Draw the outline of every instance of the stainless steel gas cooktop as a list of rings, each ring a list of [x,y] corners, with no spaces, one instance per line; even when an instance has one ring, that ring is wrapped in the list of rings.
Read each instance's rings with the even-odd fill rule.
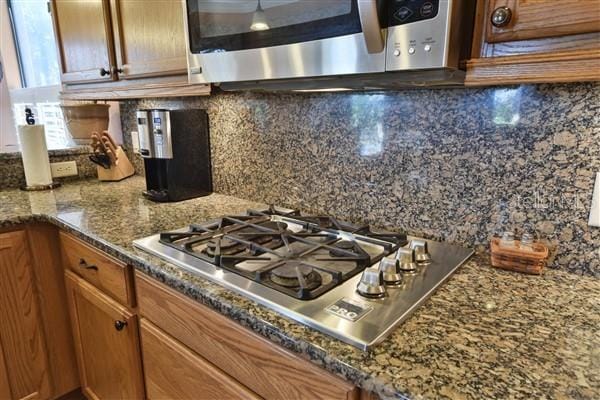
[[[288,317],[365,350],[381,341],[414,310],[463,263],[473,254],[472,250],[392,232],[371,230],[368,226],[358,226],[321,216],[305,216],[294,210],[270,207],[264,210],[249,210],[246,215],[228,216],[169,232],[165,232],[134,241],[134,246],[235,291]]]

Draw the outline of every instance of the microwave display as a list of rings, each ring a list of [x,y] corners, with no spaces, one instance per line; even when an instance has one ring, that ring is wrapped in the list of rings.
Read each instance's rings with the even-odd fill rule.
[[[439,0],[391,0],[391,7],[388,14],[388,26],[396,26],[429,19],[433,19],[437,16],[439,9]]]

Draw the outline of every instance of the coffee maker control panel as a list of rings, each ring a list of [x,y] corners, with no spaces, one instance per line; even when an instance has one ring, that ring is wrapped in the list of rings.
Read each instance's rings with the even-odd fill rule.
[[[137,124],[138,128],[139,152],[140,155],[145,158],[152,158],[155,156],[154,151],[154,146],[152,138],[152,131],[150,126],[149,117],[149,110],[138,110],[136,113]]]
[[[151,122],[150,120],[153,142],[154,158],[168,159],[172,159],[173,157],[171,134],[170,117],[168,110],[152,110],[150,114]]]

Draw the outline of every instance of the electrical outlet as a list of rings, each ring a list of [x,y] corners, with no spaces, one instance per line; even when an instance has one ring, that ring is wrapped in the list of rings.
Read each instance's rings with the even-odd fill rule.
[[[66,162],[50,163],[51,173],[52,177],[54,178],[78,175],[77,165],[75,161],[68,161]]]
[[[591,226],[600,227],[600,172],[598,172],[596,176],[595,184],[592,202],[589,219],[589,225]]]

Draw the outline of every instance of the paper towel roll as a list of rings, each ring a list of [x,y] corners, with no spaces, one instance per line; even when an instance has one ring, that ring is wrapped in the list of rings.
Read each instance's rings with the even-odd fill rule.
[[[45,135],[44,125],[18,125],[18,133],[27,187],[49,185],[52,183],[52,179],[48,153]]]

